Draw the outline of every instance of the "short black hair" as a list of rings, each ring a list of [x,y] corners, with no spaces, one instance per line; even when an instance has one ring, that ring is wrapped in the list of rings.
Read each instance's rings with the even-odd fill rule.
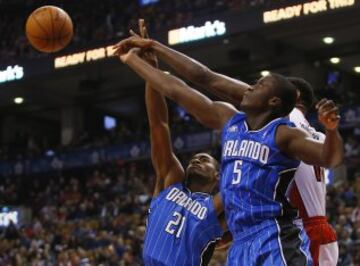
[[[296,91],[296,87],[284,76],[279,74],[273,73],[271,73],[271,77],[273,78],[275,83],[274,86],[276,88],[275,92],[276,96],[280,98],[282,103],[280,109],[276,112],[280,116],[287,116],[293,109],[295,107],[297,94]]]
[[[314,90],[312,86],[312,85],[302,78],[296,77],[288,77],[288,79],[296,88],[300,93],[300,100],[301,102],[307,110],[309,110],[313,107],[315,100]]]

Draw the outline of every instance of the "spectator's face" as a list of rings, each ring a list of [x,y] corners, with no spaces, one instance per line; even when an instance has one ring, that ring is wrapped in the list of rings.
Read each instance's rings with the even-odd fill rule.
[[[342,215],[339,217],[338,223],[341,227],[342,226],[346,224],[346,216]]]

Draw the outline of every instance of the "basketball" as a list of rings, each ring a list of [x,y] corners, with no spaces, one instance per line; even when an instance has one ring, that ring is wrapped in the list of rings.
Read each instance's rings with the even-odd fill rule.
[[[34,48],[42,52],[50,53],[59,51],[68,45],[72,38],[73,34],[73,24],[68,14],[63,10],[57,7],[53,6],[44,6],[37,9],[31,13],[27,20],[26,25],[26,35],[29,41]]]

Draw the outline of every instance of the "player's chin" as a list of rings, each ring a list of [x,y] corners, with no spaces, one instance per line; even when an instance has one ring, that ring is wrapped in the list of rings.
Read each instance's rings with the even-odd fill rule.
[[[198,167],[200,166],[193,165],[189,165],[187,169],[188,173],[191,173],[200,171],[202,170]]]
[[[187,169],[187,176],[191,177],[194,176],[206,176],[206,174],[200,167],[195,165],[193,166],[190,165]]]

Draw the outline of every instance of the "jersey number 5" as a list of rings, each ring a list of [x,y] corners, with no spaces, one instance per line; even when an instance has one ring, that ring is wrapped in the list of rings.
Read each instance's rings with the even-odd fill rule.
[[[234,164],[234,168],[233,170],[234,176],[232,182],[233,185],[238,184],[240,183],[241,179],[242,172],[241,169],[242,164],[242,160],[236,160]]]
[[[185,221],[185,217],[184,217],[179,213],[174,211],[173,216],[175,219],[170,220],[166,227],[165,231],[170,234],[175,234],[176,232],[176,238],[179,238],[182,230],[184,226]]]

